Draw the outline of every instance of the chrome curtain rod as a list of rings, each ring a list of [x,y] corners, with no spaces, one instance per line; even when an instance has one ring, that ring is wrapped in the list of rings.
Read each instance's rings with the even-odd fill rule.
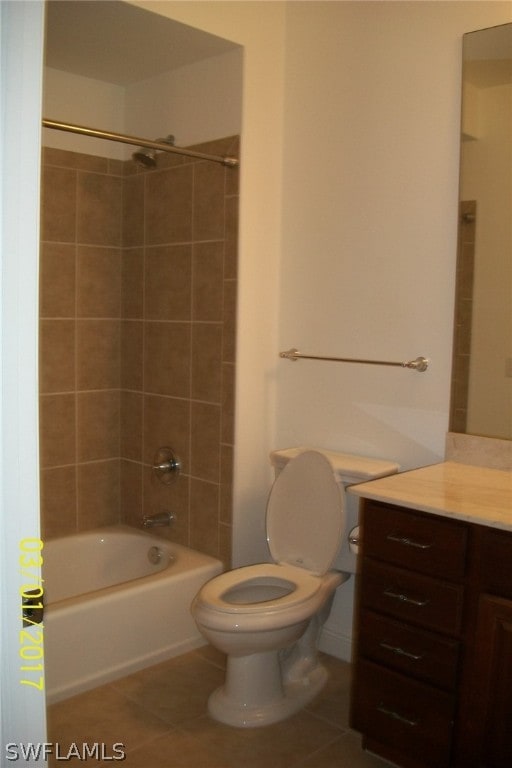
[[[423,372],[427,370],[428,366],[428,359],[421,356],[413,360],[405,362],[399,362],[359,359],[333,357],[317,356],[302,354],[295,348],[290,349],[279,353],[279,357],[295,361],[299,359],[306,359],[350,363],[354,363],[374,365],[392,366],[413,369],[419,372]]]
[[[99,130],[88,127],[75,125],[42,118],[42,127],[53,129],[84,135],[91,137],[123,143],[139,147],[144,147],[162,151],[219,163],[228,167],[234,167],[238,166],[239,162],[237,158],[228,156],[222,157],[220,156],[207,154],[173,146],[168,144],[113,132]]]

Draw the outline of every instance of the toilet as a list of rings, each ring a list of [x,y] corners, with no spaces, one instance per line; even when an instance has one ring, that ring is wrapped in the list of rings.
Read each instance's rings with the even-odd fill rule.
[[[344,571],[332,567],[347,542],[347,536],[354,520],[347,522],[344,486],[396,472],[399,465],[379,460],[303,448],[294,448],[270,454],[277,475],[268,499],[266,518],[267,540],[273,562],[241,567],[215,577],[204,585],[193,600],[191,611],[199,630],[209,643],[227,655],[225,684],[213,692],[208,701],[209,714],[216,720],[235,727],[258,727],[281,721],[301,709],[319,693],[327,680],[327,672],[317,658],[318,639],[322,627],[329,615],[336,589],[355,572],[355,555],[343,558]]]

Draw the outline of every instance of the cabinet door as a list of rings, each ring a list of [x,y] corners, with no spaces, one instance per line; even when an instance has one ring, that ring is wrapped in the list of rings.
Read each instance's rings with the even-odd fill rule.
[[[512,598],[512,560],[510,556],[512,549],[512,534],[506,532],[489,529],[484,529],[482,536],[482,565],[481,586],[483,592],[508,598]]]
[[[477,653],[473,663],[472,673],[474,684],[477,718],[481,725],[481,729],[478,748],[478,768],[510,768],[512,764],[512,601],[490,595],[482,595],[479,608],[476,642]]]

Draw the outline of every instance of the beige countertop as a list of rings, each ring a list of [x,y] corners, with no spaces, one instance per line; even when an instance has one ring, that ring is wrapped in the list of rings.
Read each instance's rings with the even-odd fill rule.
[[[436,464],[351,486],[346,490],[353,495],[479,524],[512,531],[512,472],[449,461]]]

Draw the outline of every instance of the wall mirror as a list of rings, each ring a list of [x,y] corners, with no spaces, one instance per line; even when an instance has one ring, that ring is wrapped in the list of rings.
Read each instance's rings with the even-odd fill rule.
[[[450,424],[451,431],[504,439],[512,439],[512,23],[464,34],[463,45],[461,146],[458,246],[453,367]]]

